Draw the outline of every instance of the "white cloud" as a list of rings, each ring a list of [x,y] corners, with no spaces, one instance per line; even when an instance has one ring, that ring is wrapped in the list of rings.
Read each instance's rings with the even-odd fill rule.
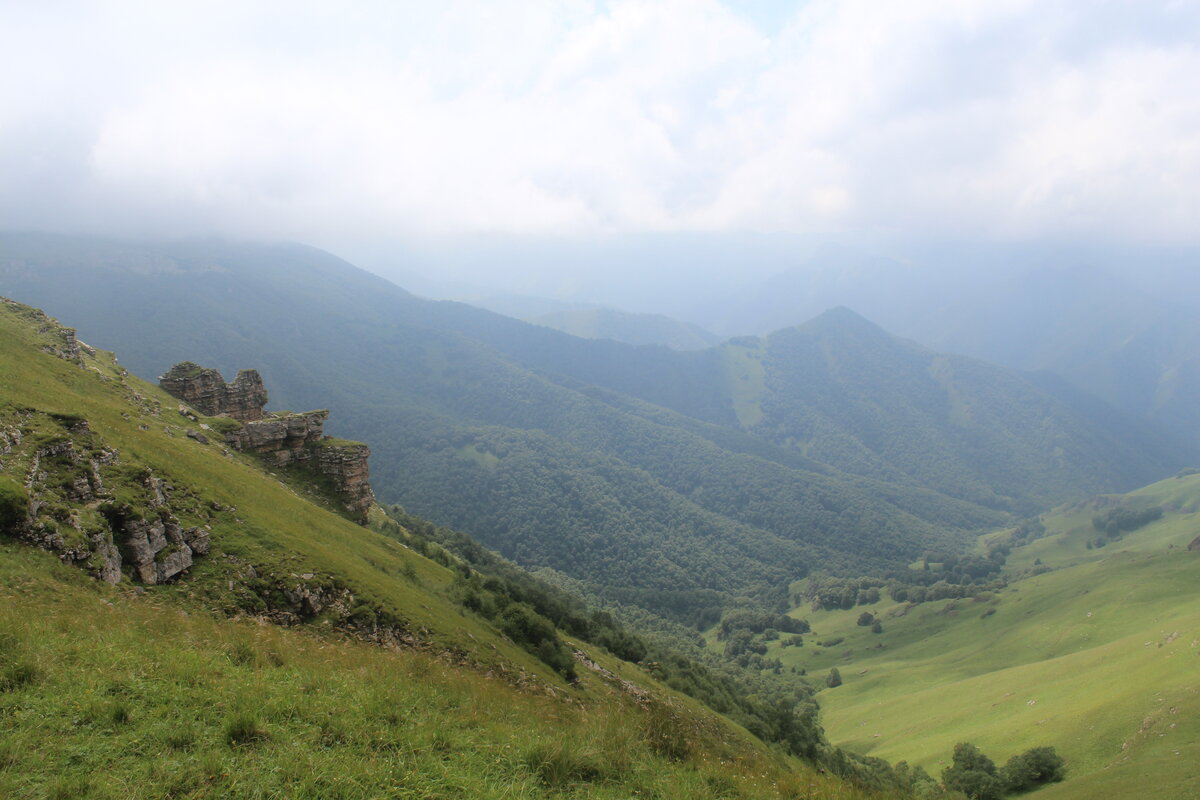
[[[884,2],[816,0],[799,5],[781,30],[765,32],[716,0],[590,3],[114,3],[5,6],[0,65],[26,79],[0,88],[0,215],[18,226],[232,233],[319,240],[413,234],[686,231],[896,231],[994,236],[1091,236],[1195,242],[1200,172],[1200,55],[1194,45],[1198,13],[1189,5],[1115,2],[1083,9],[1073,2]]]

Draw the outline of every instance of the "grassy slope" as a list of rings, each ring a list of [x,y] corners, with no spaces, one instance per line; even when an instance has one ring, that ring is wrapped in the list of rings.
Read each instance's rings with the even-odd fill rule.
[[[144,463],[175,487],[237,509],[213,520],[213,550],[180,582],[137,593],[127,581],[113,588],[28,546],[0,541],[0,797],[462,797],[793,796],[812,787],[821,797],[856,797],[860,794],[791,760],[775,757],[742,730],[653,683],[639,669],[594,652],[595,659],[620,676],[648,687],[649,699],[638,701],[612,682],[584,669],[581,686],[571,687],[476,618],[461,613],[443,595],[452,573],[391,541],[304,501],[280,481],[246,461],[186,438],[172,398],[123,373],[107,353],[88,359],[87,370],[39,350],[55,332],[27,308],[0,305],[0,410],[7,405],[81,415],[123,461]],[[229,601],[230,555],[255,565],[260,575],[313,573],[352,588],[357,598],[393,612],[421,641],[416,649],[395,650],[350,640],[321,623],[284,629],[207,613],[204,607]]]
[[[828,612],[796,612],[809,618],[816,632],[803,647],[782,649],[782,661],[821,676],[836,665],[845,684],[820,694],[827,734],[837,744],[892,760],[908,759],[936,773],[958,741],[971,740],[999,760],[1036,745],[1053,744],[1069,762],[1069,781],[1038,794],[1048,798],[1115,797],[1152,787],[1156,797],[1194,797],[1200,788],[1194,765],[1200,757],[1200,597],[1197,587],[1200,555],[1184,548],[1200,531],[1200,476],[1170,479],[1130,494],[1125,502],[1165,505],[1171,510],[1163,519],[1099,550],[1086,550],[1094,509],[1088,504],[1060,509],[1046,518],[1049,536],[1014,552],[1009,563],[1016,569],[1039,559],[1060,569],[1015,582],[991,599],[925,603],[896,618],[903,606],[885,600],[875,606]],[[855,624],[864,609],[883,619],[882,635]],[[817,643],[838,637],[845,641],[824,649]]]
[[[789,797],[808,790],[827,798],[863,797],[843,784],[774,757],[731,726],[674,697],[671,711],[644,712],[632,699],[589,674],[571,702],[531,689],[523,692],[474,670],[460,669],[427,653],[392,650],[335,637],[188,612],[158,591],[137,596],[129,587],[111,588],[41,552],[17,545],[0,545],[0,665],[31,669],[29,681],[0,692],[0,796],[8,798],[356,798],[727,797]]]

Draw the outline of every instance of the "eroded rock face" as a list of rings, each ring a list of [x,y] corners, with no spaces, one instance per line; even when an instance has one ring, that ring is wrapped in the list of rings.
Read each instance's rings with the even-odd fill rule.
[[[370,451],[366,444],[353,443],[343,445],[323,444],[317,448],[318,452],[317,468],[324,475],[332,479],[340,494],[347,508],[356,519],[365,521],[370,508],[376,501],[369,480],[368,462]]]
[[[365,444],[354,442],[334,442],[324,435],[323,427],[330,413],[325,409],[298,413],[284,412],[262,413],[267,395],[256,370],[242,370],[233,384],[225,384],[217,370],[204,368],[189,361],[174,365],[160,380],[160,385],[174,396],[209,416],[228,416],[243,422],[242,427],[224,432],[225,445],[237,450],[259,454],[275,465],[304,467],[330,480],[335,492],[355,519],[365,523],[368,511],[375,499],[369,480],[368,462],[370,451]],[[256,410],[250,412],[249,405],[257,402]],[[186,416],[190,413],[181,405],[180,412]]]
[[[329,412],[324,410],[320,410],[294,414],[288,413],[273,414],[263,419],[245,423],[242,428],[226,434],[226,443],[238,450],[255,452],[268,456],[277,463],[282,465],[306,459],[306,448],[322,439],[324,435],[323,428]]]
[[[233,382],[227,384],[217,370],[200,366],[192,362],[182,362],[174,366],[159,379],[160,386],[169,393],[192,406],[207,416],[224,416],[243,421],[262,420],[268,396],[261,377],[256,370],[241,370]]]

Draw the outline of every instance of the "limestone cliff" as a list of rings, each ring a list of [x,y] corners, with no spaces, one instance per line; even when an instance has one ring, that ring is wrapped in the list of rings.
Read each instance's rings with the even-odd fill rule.
[[[221,432],[227,445],[236,450],[259,454],[276,466],[293,466],[306,469],[329,482],[333,492],[357,521],[365,523],[368,511],[375,499],[369,480],[368,462],[370,451],[365,444],[334,439],[325,435],[323,427],[330,413],[326,410],[302,412],[263,412],[268,395],[256,370],[242,370],[234,382],[227,385],[218,371],[201,367],[191,362],[183,362],[172,367],[159,381],[163,389],[205,415],[226,417],[241,422],[222,425]],[[186,406],[181,406],[180,411],[186,416],[191,416]]]
[[[182,362],[174,366],[158,380],[162,388],[207,416],[224,416],[243,421],[262,420],[268,396],[261,377],[256,370],[241,370],[233,382],[227,384],[217,370],[202,367],[191,362]]]

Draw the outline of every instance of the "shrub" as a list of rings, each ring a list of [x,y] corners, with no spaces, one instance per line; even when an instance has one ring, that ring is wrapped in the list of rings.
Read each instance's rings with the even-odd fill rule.
[[[830,671],[826,679],[826,683],[827,687],[832,688],[842,685],[842,679],[839,672],[836,667],[830,669]]]
[[[375,610],[368,605],[364,604],[360,604],[352,609],[349,616],[352,623],[360,627],[369,628],[374,628],[377,623],[377,616]]]
[[[574,662],[571,655],[558,639],[556,630],[553,624],[524,603],[517,602],[509,605],[499,616],[500,629],[518,644],[568,679],[575,679]]]
[[[0,533],[12,534],[25,521],[28,508],[28,498],[24,489],[20,484],[6,476],[0,476]]]
[[[1023,793],[1045,784],[1062,781],[1065,776],[1065,763],[1053,747],[1036,747],[1009,759],[1000,772],[1000,777],[1007,791],[1011,793]]]

